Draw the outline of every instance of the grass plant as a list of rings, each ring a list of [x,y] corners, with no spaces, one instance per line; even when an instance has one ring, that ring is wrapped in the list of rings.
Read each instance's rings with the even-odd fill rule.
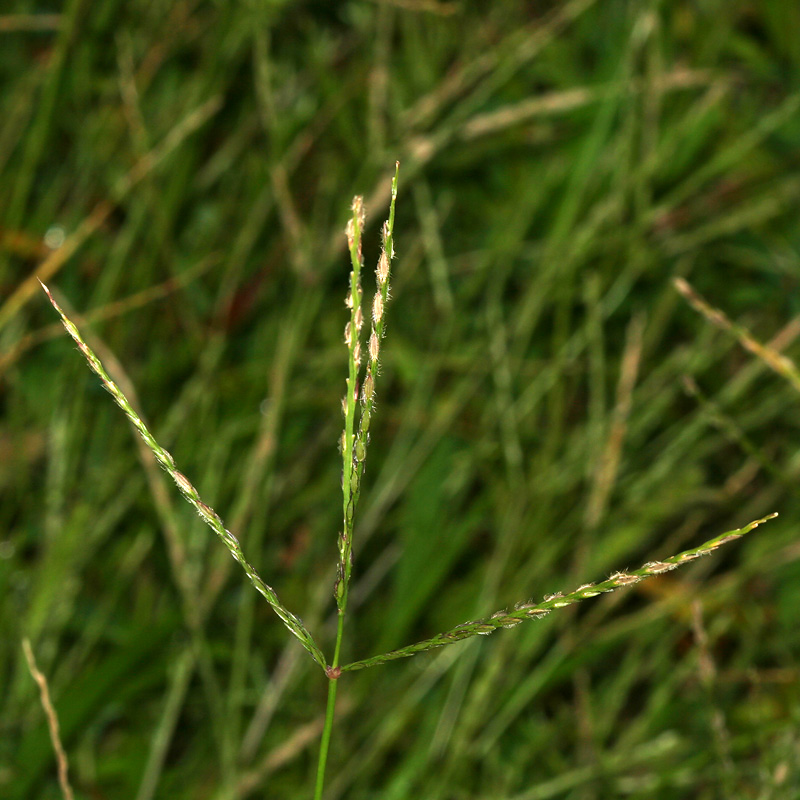
[[[783,0],[704,4],[581,0],[474,4],[437,0],[241,3],[70,1],[44,17],[26,0],[0,14],[0,777],[2,800],[54,800],[60,789],[50,730],[20,642],[26,638],[47,681],[75,797],[240,800],[313,796],[338,626],[336,533],[344,530],[340,403],[349,354],[344,344],[348,198],[365,196],[361,388],[368,364],[372,280],[391,199],[391,164],[402,162],[387,320],[354,527],[353,554],[324,787],[324,800],[534,800],[739,800],[779,800],[800,795],[798,407],[794,365],[800,363],[800,270],[797,207],[800,189],[798,10]],[[40,291],[40,277],[136,414],[204,503],[238,540],[242,555],[316,644],[321,664],[290,634],[201,516],[137,432],[134,438]],[[486,637],[477,635],[372,669],[344,669],[455,632],[509,623],[543,598],[665,559],[780,510],[764,532],[665,572]]]
[[[321,740],[314,798],[320,800],[324,793],[326,764],[333,730],[338,682],[344,673],[370,668],[504,628],[512,628],[526,620],[539,619],[556,609],[565,608],[580,601],[635,584],[648,577],[659,575],[713,552],[722,545],[738,539],[774,517],[774,513],[716,537],[697,547],[657,561],[649,561],[637,570],[616,572],[602,582],[584,584],[571,592],[546,595],[542,602],[519,602],[512,611],[501,610],[483,619],[467,622],[415,644],[346,664],[340,664],[345,622],[352,572],[356,512],[365,468],[380,362],[381,342],[384,336],[394,245],[395,200],[397,196],[398,164],[392,184],[389,218],[382,228],[382,247],[376,270],[376,288],[370,306],[372,323],[364,354],[362,348],[365,308],[361,278],[364,261],[362,242],[366,215],[363,198],[356,195],[346,233],[352,266],[346,303],[351,315],[343,334],[348,353],[348,375],[342,405],[346,424],[339,443],[342,455],[343,529],[338,538],[339,559],[333,592],[337,608],[337,624],[334,651],[330,664],[302,620],[289,611],[246,559],[236,536],[226,528],[219,514],[201,499],[197,490],[176,465],[171,453],[161,447],[80,333],[43,283],[42,287],[74,342],[157,460],[204,522],[217,534],[257,590],[328,678],[328,698]],[[707,308],[682,281],[676,286],[705,312]],[[362,357],[366,364],[362,379]]]

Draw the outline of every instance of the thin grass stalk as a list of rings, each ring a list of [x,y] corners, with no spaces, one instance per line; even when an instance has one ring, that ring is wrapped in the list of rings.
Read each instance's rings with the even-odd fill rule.
[[[450,630],[406,647],[385,654],[354,662],[341,667],[342,673],[380,665],[479,635],[488,635],[500,628],[513,627],[526,620],[542,618],[555,609],[569,606],[582,600],[638,583],[643,579],[669,571],[710,553],[724,544],[738,539],[756,528],[761,524],[779,515],[774,513],[752,522],[742,528],[723,533],[699,546],[660,561],[647,562],[638,570],[616,572],[604,581],[593,584],[584,584],[568,594],[558,593],[547,595],[541,603],[518,603],[512,611],[499,611],[484,619],[463,623]]]
[[[293,614],[281,603],[274,590],[261,579],[257,572],[245,558],[238,540],[224,525],[222,520],[214,510],[202,501],[196,489],[184,475],[177,469],[172,455],[160,446],[117,385],[108,375],[99,359],[84,341],[76,326],[65,314],[55,300],[47,287],[42,283],[42,287],[46,292],[51,303],[61,317],[64,326],[83,354],[92,370],[98,375],[116,403],[127,416],[159,463],[173,479],[181,492],[197,511],[206,524],[219,536],[234,558],[243,568],[255,588],[267,601],[289,630],[322,668],[327,668],[324,655],[300,619]]]
[[[325,773],[335,714],[335,707],[338,682],[338,677],[329,676],[328,696],[327,700],[325,720],[321,739],[314,796],[314,800],[322,800],[324,789]],[[337,646],[339,637],[337,633]]]
[[[69,779],[69,768],[68,759],[61,740],[59,720],[51,699],[47,678],[38,667],[29,639],[23,638],[22,645],[29,670],[40,691],[40,700],[47,720],[50,737],[56,758],[58,773],[58,781],[64,800],[73,800],[74,794]]]
[[[683,278],[678,277],[674,279],[673,283],[678,292],[684,297],[691,306],[713,324],[734,336],[742,347],[765,363],[772,370],[786,379],[796,391],[800,391],[800,372],[792,360],[775,349],[756,340],[745,327],[731,321],[724,312],[712,306]]]

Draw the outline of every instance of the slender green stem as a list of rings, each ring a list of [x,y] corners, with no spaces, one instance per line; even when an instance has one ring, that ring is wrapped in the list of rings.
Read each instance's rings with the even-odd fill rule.
[[[335,650],[332,665],[325,670],[329,678],[328,697],[324,726],[320,746],[314,800],[321,800],[324,787],[325,772],[335,713],[335,702],[340,672],[339,664],[344,625],[344,612],[340,611],[338,615]]]
[[[338,679],[331,678],[329,681],[328,692],[328,696],[325,720],[320,748],[314,800],[321,800],[323,794],[325,773],[326,766],[333,725],[335,710],[335,703],[338,684]]]

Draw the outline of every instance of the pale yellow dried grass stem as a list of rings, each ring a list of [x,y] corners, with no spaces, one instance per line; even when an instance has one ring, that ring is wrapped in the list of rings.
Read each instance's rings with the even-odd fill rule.
[[[65,800],[73,800],[74,796],[68,777],[68,759],[60,738],[58,717],[51,700],[46,676],[40,671],[37,665],[30,642],[26,637],[22,641],[22,646],[30,672],[39,687],[41,702],[48,724],[52,744],[55,752],[58,771],[58,778],[60,787]]]
[[[772,370],[786,379],[796,390],[800,392],[800,373],[793,361],[773,348],[760,342],[742,325],[732,322],[724,312],[712,306],[683,278],[675,278],[673,283],[677,291],[681,293],[691,306],[713,324],[733,335],[744,348],[762,361]]]

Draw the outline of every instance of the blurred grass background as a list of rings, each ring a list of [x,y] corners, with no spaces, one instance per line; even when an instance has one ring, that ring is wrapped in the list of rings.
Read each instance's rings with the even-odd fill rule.
[[[348,268],[343,231],[352,194],[363,193],[368,203],[367,266],[374,265],[394,161],[401,160],[393,297],[359,521],[345,660],[369,656],[507,606],[671,554],[775,510],[781,518],[698,564],[518,628],[343,678],[328,775],[328,798],[428,799],[785,798],[800,796],[798,470],[799,398],[793,386],[690,307],[671,284],[678,275],[758,339],[800,359],[800,5],[782,0],[471,2],[463,0],[220,3],[68,0],[59,7],[15,1],[0,18],[0,493],[0,796],[9,800],[59,797],[44,716],[19,643],[27,635],[50,684],[78,798],[290,798],[310,796],[326,689],[324,678],[145,452],[56,319],[33,276],[45,278],[179,466],[238,535],[247,556],[331,653],[336,539],[341,523],[339,436],[346,356],[342,338]]]

